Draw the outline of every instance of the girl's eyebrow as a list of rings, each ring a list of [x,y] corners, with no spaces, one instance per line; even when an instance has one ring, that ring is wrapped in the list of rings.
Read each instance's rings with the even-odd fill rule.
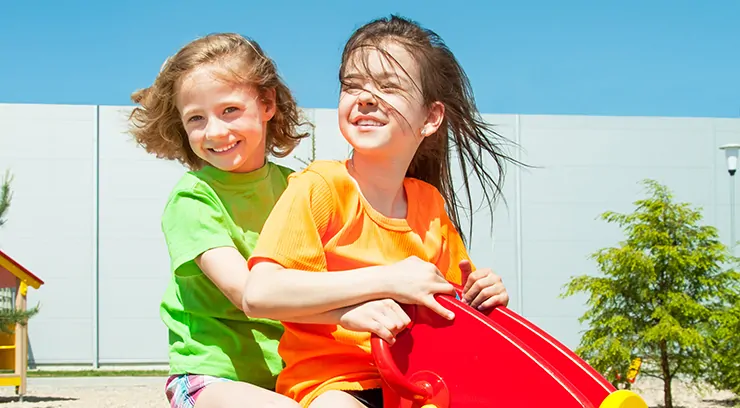
[[[343,75],[343,79],[347,80],[351,80],[360,79],[358,80],[366,79],[367,77],[367,75],[365,75],[355,72],[352,73]]]
[[[185,107],[182,112],[180,116],[183,118],[188,117],[200,112],[200,109],[198,108]]]
[[[405,76],[400,75],[396,73],[386,71],[382,73],[377,75],[372,75],[375,79],[380,80],[386,80],[390,78],[399,80],[405,84],[409,84],[409,82]],[[345,74],[343,77],[344,80],[353,80],[357,79],[362,80],[366,79],[369,76],[355,72],[351,72],[353,73]]]

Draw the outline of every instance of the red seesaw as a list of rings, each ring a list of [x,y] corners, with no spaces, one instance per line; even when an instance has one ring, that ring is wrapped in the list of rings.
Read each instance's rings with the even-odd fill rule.
[[[643,399],[632,391],[618,390],[586,362],[546,332],[506,307],[497,307],[486,315],[447,295],[437,295],[437,300],[446,308],[455,313],[455,319],[449,322],[428,308],[406,305],[402,306],[413,322],[397,338],[393,347],[375,335],[371,339],[373,357],[383,379],[384,408],[490,408],[494,407],[623,408],[648,408]]]

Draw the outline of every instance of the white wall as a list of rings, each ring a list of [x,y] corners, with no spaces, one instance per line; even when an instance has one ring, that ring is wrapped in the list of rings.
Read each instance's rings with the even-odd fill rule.
[[[41,302],[41,311],[30,324],[30,347],[33,364],[85,364],[166,363],[167,336],[158,316],[159,299],[169,278],[167,251],[160,230],[160,214],[170,189],[185,169],[178,164],[149,156],[126,135],[129,107],[98,106],[18,105],[0,105],[0,119],[5,126],[0,134],[0,170],[10,169],[14,175],[14,196],[7,224],[0,232],[0,247],[47,282],[39,291],[30,290],[30,305]],[[512,297],[510,308],[523,314],[573,348],[577,345],[582,328],[577,319],[584,312],[583,297],[558,299],[564,285],[573,274],[595,273],[595,265],[587,256],[603,246],[616,245],[621,238],[620,230],[595,219],[604,210],[631,211],[633,201],[641,197],[639,181],[650,176],[671,187],[677,198],[704,207],[705,222],[718,226],[726,243],[729,238],[729,182],[723,154],[716,148],[723,143],[740,142],[740,119],[485,115],[501,135],[519,143],[523,149],[510,152],[536,169],[509,168],[504,189],[506,202],[496,206],[494,235],[490,235],[485,208],[477,214],[470,252],[478,266],[491,266],[502,275]],[[345,158],[350,150],[338,131],[335,109],[306,109],[307,117],[316,124],[318,159]],[[277,160],[296,169],[304,165],[293,157],[309,158],[311,143],[307,139],[289,158]],[[474,199],[481,200],[480,189],[474,189]]]
[[[0,244],[5,252],[42,278],[46,283],[39,292],[29,288],[29,306],[41,302],[41,311],[29,326],[30,336],[29,351],[33,357],[49,363],[59,363],[67,361],[92,361],[92,288],[93,258],[94,194],[93,183],[96,124],[95,108],[91,106],[13,105],[0,105],[0,121],[3,125],[0,135],[0,167],[10,169],[14,175],[13,198],[6,223],[0,233]]]

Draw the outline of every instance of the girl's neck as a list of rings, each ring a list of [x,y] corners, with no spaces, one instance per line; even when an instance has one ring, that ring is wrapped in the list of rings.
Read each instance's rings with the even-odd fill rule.
[[[362,194],[374,209],[389,218],[406,218],[407,208],[407,200],[404,189],[403,184],[409,163],[392,160],[374,160],[355,154],[349,160],[349,173],[356,181]]]

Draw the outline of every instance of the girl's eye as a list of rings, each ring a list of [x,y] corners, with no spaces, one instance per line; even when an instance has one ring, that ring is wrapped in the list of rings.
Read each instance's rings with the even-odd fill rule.
[[[203,117],[199,115],[195,115],[189,118],[188,117],[188,122],[193,122],[199,120],[201,120]]]
[[[353,83],[342,83],[342,89],[345,90],[356,90],[361,88],[362,87],[357,84]]]
[[[235,107],[227,107],[224,111],[225,114],[231,113],[236,111],[239,109]]]
[[[393,92],[394,91],[399,90],[400,87],[396,84],[392,83],[384,83],[380,85],[381,90],[385,91],[389,91]]]

